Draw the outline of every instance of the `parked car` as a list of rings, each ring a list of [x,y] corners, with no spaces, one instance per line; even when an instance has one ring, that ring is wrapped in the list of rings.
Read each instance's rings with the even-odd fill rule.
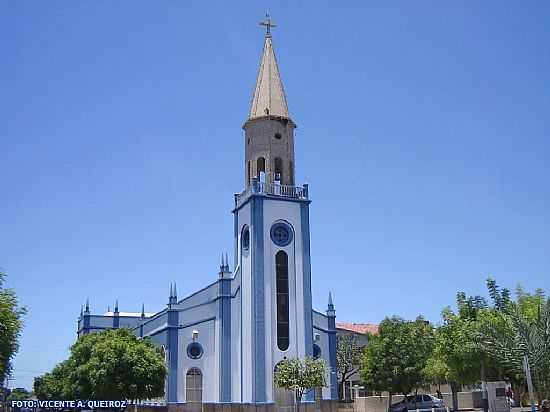
[[[420,394],[416,395],[410,395],[405,399],[397,403],[392,404],[391,408],[392,412],[407,412],[410,410],[430,410],[434,409],[438,412],[445,410],[445,405],[443,400],[439,399],[434,396],[426,394]]]

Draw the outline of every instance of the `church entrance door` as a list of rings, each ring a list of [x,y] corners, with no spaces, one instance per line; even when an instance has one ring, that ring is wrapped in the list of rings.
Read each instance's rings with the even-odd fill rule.
[[[187,406],[186,410],[189,412],[202,412],[202,374],[199,368],[192,368],[187,371],[186,377],[186,400]]]

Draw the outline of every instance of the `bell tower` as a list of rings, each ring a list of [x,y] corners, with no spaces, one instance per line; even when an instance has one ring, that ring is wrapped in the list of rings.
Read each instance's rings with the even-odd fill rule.
[[[274,52],[270,30],[274,25],[268,17],[262,24],[266,29],[263,50],[249,114],[243,126],[245,133],[245,187],[243,192],[235,195],[234,224],[236,278],[240,279],[241,334],[237,336],[241,346],[234,358],[239,359],[240,375],[233,376],[234,381],[240,382],[241,391],[238,395],[243,403],[274,403],[278,395],[273,380],[273,374],[279,362],[286,358],[313,356],[313,317],[311,295],[311,278],[308,185],[295,185],[294,140],[295,123],[290,117],[281,77]]]
[[[245,189],[251,185],[255,176],[259,182],[269,185],[288,185],[293,186],[295,182],[294,143],[294,130],[296,126],[290,117],[281,77],[273,47],[271,32],[271,27],[275,26],[269,17],[262,24],[266,29],[263,50],[248,119],[243,126],[245,133]]]

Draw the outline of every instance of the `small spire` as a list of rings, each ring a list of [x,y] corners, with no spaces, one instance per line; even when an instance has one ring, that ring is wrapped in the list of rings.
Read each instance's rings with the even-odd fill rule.
[[[145,314],[144,303],[142,303],[141,313],[141,317],[144,318],[145,316]]]
[[[83,306],[81,303],[80,313],[80,317],[84,316],[83,315]]]
[[[85,313],[89,313],[90,311],[89,298],[86,299],[85,309]]]
[[[173,294],[173,285],[174,284],[170,283],[170,289],[169,298],[172,298]]]
[[[114,312],[117,313],[119,312],[118,301],[118,299],[116,299],[115,303]]]
[[[225,271],[228,272],[229,272],[229,269],[228,256],[226,252],[225,257]]]
[[[335,311],[331,292],[329,292],[328,303],[327,309],[327,313],[331,312],[334,316],[334,313]]]
[[[177,299],[177,293],[176,282],[174,282],[173,295],[175,302]]]
[[[222,251],[221,255],[221,259],[220,270],[222,273],[224,270],[224,255]]]
[[[112,311],[110,309],[110,305],[108,305],[107,309],[107,313],[108,312]]]

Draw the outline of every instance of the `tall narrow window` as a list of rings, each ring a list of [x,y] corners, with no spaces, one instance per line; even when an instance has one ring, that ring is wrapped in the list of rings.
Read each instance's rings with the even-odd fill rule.
[[[251,175],[250,177],[251,173],[251,164],[249,159],[247,166],[247,184],[250,185]]]
[[[275,179],[276,181],[280,181],[282,185],[283,177],[283,163],[281,158],[277,157],[274,161],[274,167]]]
[[[287,350],[289,346],[289,290],[288,267],[288,255],[283,251],[279,251],[276,255],[276,291],[277,313],[277,345],[280,350],[283,351]]]
[[[265,169],[266,167],[265,162],[265,158],[261,157],[257,159],[257,176],[259,181],[261,182],[265,182]]]

